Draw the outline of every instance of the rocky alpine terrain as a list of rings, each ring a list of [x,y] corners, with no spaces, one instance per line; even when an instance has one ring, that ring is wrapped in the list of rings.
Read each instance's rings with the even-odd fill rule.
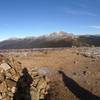
[[[33,100],[67,100],[65,99],[72,100],[100,100],[100,59],[98,55],[100,54],[99,51],[99,47],[91,47],[93,48],[87,47],[82,47],[78,48],[74,47],[72,48],[68,48],[44,49],[38,50],[40,49],[30,50],[15,50],[4,52],[2,50],[0,57],[0,99],[3,100],[18,100],[22,99]]]
[[[22,68],[21,64],[22,63],[18,62],[12,58],[6,58],[5,56],[1,55],[0,56],[0,100],[38,100],[42,99],[44,100],[46,96],[48,93],[49,86],[48,82],[49,84],[49,80],[45,75],[39,74],[35,69],[33,70],[29,70],[28,72],[27,68]]]

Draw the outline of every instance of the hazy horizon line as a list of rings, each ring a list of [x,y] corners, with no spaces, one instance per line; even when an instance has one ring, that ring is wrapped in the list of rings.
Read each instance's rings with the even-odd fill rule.
[[[84,33],[78,34],[70,32],[62,31],[56,31],[58,32],[53,32],[45,34],[38,35],[34,35],[22,36],[12,36],[7,38],[1,39],[0,38],[0,42],[7,40],[11,40],[12,38],[12,40],[19,39],[32,38],[37,38],[45,36],[49,36],[50,34],[63,32],[69,35],[77,36],[88,35],[86,36],[91,35],[95,35],[99,36],[100,34],[98,33],[99,34],[89,33]]]

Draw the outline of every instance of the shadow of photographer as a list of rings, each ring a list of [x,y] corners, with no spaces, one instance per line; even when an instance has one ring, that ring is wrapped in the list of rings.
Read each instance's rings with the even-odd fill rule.
[[[33,80],[31,76],[28,72],[27,68],[24,68],[22,72],[23,75],[18,79],[16,86],[16,90],[13,97],[13,100],[31,100],[30,89],[30,85],[31,85]]]
[[[100,100],[100,97],[97,96],[93,94],[89,91],[85,89],[80,86],[72,79],[65,75],[66,74],[62,71],[59,71],[59,72],[62,76],[63,81],[65,86],[77,97],[81,100]]]

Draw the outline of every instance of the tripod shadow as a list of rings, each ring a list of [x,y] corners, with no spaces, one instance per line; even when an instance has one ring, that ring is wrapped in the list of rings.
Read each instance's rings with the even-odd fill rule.
[[[73,80],[67,76],[65,74],[63,71],[59,71],[59,72],[62,76],[63,81],[66,87],[77,97],[81,100],[100,100],[100,97],[97,96],[93,94],[89,91],[85,89],[80,86]]]
[[[28,72],[27,68],[24,68],[22,72],[23,74],[18,80],[16,86],[16,91],[13,97],[13,100],[31,100],[30,89],[30,85],[31,85],[33,80],[32,79],[32,78]]]

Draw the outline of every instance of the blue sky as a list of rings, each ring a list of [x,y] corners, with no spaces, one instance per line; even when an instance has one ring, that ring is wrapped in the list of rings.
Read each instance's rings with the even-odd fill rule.
[[[38,36],[43,34],[47,34],[51,32],[58,31],[63,31],[70,32],[76,34],[100,34],[100,0],[0,0],[0,40],[6,39],[12,37],[18,37],[35,36],[33,35]]]

